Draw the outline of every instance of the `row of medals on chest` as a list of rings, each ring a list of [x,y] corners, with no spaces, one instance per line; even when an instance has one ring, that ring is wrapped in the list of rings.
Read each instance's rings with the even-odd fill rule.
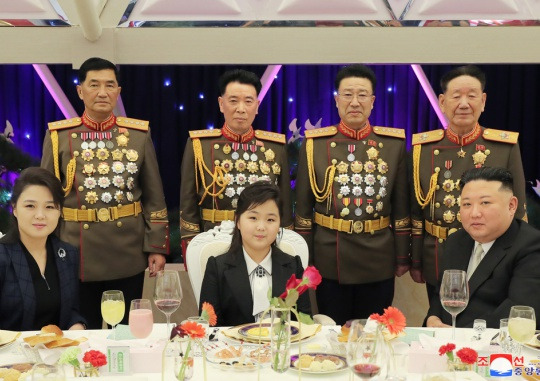
[[[236,195],[240,195],[244,188],[244,185],[251,184],[261,180],[272,181],[268,175],[272,173],[277,176],[281,174],[281,167],[275,160],[275,154],[273,150],[260,147],[256,144],[236,143],[224,144],[222,150],[225,155],[230,155],[231,159],[215,160],[214,163],[215,167],[221,167],[226,173],[224,177],[227,185],[232,185],[236,184],[240,186],[235,188],[231,186],[227,187],[224,193],[227,197],[232,198]],[[261,160],[257,163],[258,158],[257,154],[258,146],[260,152],[264,154],[265,161]],[[218,150],[221,146],[216,143],[213,149]],[[237,173],[235,177],[231,172],[234,168]],[[232,202],[234,208],[237,201],[236,197]],[[263,176],[259,176],[255,173],[259,172],[263,172]],[[241,148],[244,151],[242,155],[238,152]],[[251,173],[251,175],[244,174],[245,171]],[[268,162],[274,162],[271,166]]]
[[[131,203],[133,200],[133,194],[129,191],[124,194],[124,189],[132,190],[134,186],[134,179],[131,175],[126,179],[121,175],[126,172],[133,175],[139,170],[136,163],[134,162],[138,160],[138,153],[135,149],[118,148],[110,152],[108,151],[114,148],[114,144],[112,140],[112,132],[80,132],[80,137],[82,141],[81,146],[82,152],[74,151],[73,154],[76,157],[80,156],[84,162],[82,172],[86,177],[83,184],[78,187],[78,191],[83,191],[85,188],[91,190],[86,193],[85,198],[86,202],[90,204],[94,204],[99,200],[105,203],[110,203],[113,199],[120,204],[126,199]],[[129,140],[129,131],[125,131],[116,137],[117,147],[127,147]],[[99,195],[93,190],[98,186],[103,189],[108,188],[111,184],[118,188],[113,195],[109,192],[104,192]],[[95,158],[99,159],[99,163],[95,167],[94,163],[88,163]],[[115,174],[111,180],[107,175],[111,172]],[[72,138],[76,139],[79,135],[76,133],[72,133]],[[106,161],[111,157],[113,161],[111,165]],[[97,173],[101,176],[97,179],[93,176]],[[120,160],[127,159],[125,164]]]
[[[447,207],[448,209],[443,212],[443,219],[445,223],[449,224],[455,221],[456,219],[461,222],[460,212],[455,212],[449,208],[461,205],[460,204],[461,199],[460,195],[456,198],[451,192],[455,190],[460,191],[460,179],[454,180],[451,179],[452,175],[453,160],[445,160],[445,170],[443,173],[444,181],[436,186],[436,191],[441,189],[448,194],[445,194],[443,200],[443,205]],[[490,154],[490,150],[483,145],[477,144],[476,147],[476,152],[472,155],[473,163],[476,168],[482,167],[484,165],[487,158]],[[466,152],[461,148],[457,153],[459,159],[465,158]],[[435,150],[433,155],[437,156],[440,154],[439,150]],[[438,202],[435,202],[434,206],[438,208],[442,205]],[[436,167],[434,172],[440,172],[442,168]]]
[[[378,216],[377,212],[381,212],[383,208],[383,201],[380,200],[387,195],[388,178],[384,176],[388,171],[389,168],[387,163],[379,157],[379,151],[374,147],[377,143],[369,139],[368,143],[371,147],[366,150],[368,160],[363,163],[355,158],[354,153],[357,147],[353,144],[347,144],[348,153],[347,158],[348,163],[341,161],[338,164],[337,159],[332,159],[332,164],[336,166],[338,174],[334,177],[334,181],[339,184],[340,188],[337,197],[343,206],[340,212],[341,217],[347,217],[350,213],[349,207],[351,200],[355,206],[354,213],[357,217],[361,216],[363,212],[361,208],[364,200],[360,196],[364,194],[369,197],[376,195],[374,186],[378,181],[380,185],[378,193],[375,197],[378,201],[373,205],[374,200],[371,198],[366,198],[365,212],[369,214],[374,214],[374,218]],[[330,146],[334,148],[338,145],[333,141]],[[363,190],[361,186],[362,182],[366,184]],[[379,147],[384,146],[380,142]],[[365,172],[364,176],[360,173]],[[355,197],[346,197],[350,195]],[[352,173],[350,175],[349,168]]]

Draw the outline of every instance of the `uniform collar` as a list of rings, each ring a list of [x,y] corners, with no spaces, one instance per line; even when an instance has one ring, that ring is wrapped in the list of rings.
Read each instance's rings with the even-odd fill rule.
[[[253,129],[251,125],[247,132],[241,135],[234,132],[228,127],[226,123],[225,123],[222,129],[222,133],[226,138],[232,142],[246,143],[247,142],[251,141],[254,137],[255,134]]]
[[[111,113],[111,115],[104,121],[100,123],[95,121],[87,115],[86,111],[85,111],[82,116],[81,118],[84,125],[89,128],[93,130],[100,131],[105,131],[111,127],[116,124],[116,119],[115,115]]]
[[[346,136],[352,139],[358,140],[362,140],[370,134],[372,129],[369,120],[368,120],[363,128],[359,129],[361,130],[356,130],[352,129],[346,125],[343,121],[340,121],[338,128],[339,131]]]
[[[446,133],[447,138],[454,143],[463,146],[470,144],[480,137],[482,133],[482,129],[478,123],[477,123],[472,131],[462,136],[461,137],[451,130],[451,128],[447,128]]]

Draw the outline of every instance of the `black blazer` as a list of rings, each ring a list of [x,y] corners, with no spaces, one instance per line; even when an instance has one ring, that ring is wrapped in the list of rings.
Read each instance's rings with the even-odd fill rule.
[[[241,248],[238,252],[228,253],[215,257],[210,257],[207,264],[201,290],[200,305],[204,302],[212,303],[216,313],[218,326],[234,326],[246,323],[255,322],[253,315],[253,302],[247,267]],[[276,247],[272,247],[272,296],[278,296],[284,292],[286,283],[293,273],[300,279],[304,270],[299,256],[291,256],[284,253]],[[299,297],[297,307],[300,312],[311,314],[310,302],[307,292]]]
[[[540,329],[540,298],[538,294],[540,290],[540,232],[521,220],[514,220],[505,233],[496,240],[475,271],[469,281],[469,302],[465,310],[457,315],[456,326],[461,327],[472,327],[474,319],[485,319],[489,328],[499,328],[500,319],[508,318],[511,306],[516,305],[525,305],[534,307],[537,317],[537,329]],[[445,269],[467,270],[470,257],[474,247],[474,241],[466,231],[462,229],[448,237],[440,269],[441,278]],[[451,315],[442,308],[438,293],[431,301],[427,317],[434,315],[439,317],[445,324],[451,324]]]
[[[33,326],[36,304],[34,288],[28,264],[23,249],[19,243],[12,244],[0,244],[0,329],[21,331],[32,330],[38,328]],[[57,268],[60,286],[60,302],[59,327],[64,330],[69,329],[72,325],[80,322],[86,324],[86,320],[78,313],[79,301],[79,281],[78,277],[79,265],[79,253],[76,248],[51,235],[50,236]],[[62,259],[58,254],[61,248],[66,252]]]

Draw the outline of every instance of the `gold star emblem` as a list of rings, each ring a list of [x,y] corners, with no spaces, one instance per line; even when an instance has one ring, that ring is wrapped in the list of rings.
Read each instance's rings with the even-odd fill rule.
[[[458,150],[457,154],[459,158],[464,158],[466,156],[466,152],[464,151],[463,150],[461,146],[461,148],[459,152]]]

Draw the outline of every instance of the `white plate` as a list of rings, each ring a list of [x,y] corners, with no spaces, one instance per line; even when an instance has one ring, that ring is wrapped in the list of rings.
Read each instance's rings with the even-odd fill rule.
[[[338,372],[348,369],[345,357],[339,355],[331,354],[316,352],[312,352],[308,353],[302,353],[302,355],[308,355],[313,357],[317,357],[322,360],[326,360],[327,359],[334,362],[337,368],[330,370],[319,370],[321,371],[312,370],[309,368],[302,368],[302,373],[317,374],[326,374]],[[297,354],[291,356],[291,369],[298,371],[299,369],[299,355]]]
[[[256,351],[259,347],[258,345],[218,345],[218,347],[213,349],[207,350],[206,354],[207,360],[209,363],[223,370],[246,371],[252,371],[257,369],[259,362],[259,358]],[[229,358],[224,358],[218,357],[218,353],[229,348],[240,351],[240,352],[237,356]],[[260,358],[260,364],[263,365],[270,363],[270,350],[268,346],[265,346],[265,351],[268,355]]]

